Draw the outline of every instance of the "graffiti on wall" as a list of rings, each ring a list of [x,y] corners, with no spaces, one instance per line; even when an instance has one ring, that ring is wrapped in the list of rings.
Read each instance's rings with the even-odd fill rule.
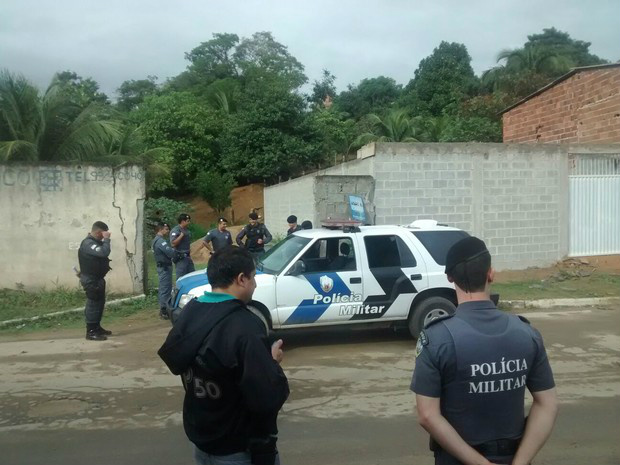
[[[60,167],[40,167],[36,169],[25,167],[18,167],[0,166],[0,186],[9,188],[16,187],[36,186],[43,192],[60,192],[68,183],[89,183],[93,182],[104,183],[110,183],[117,181],[143,180],[144,174],[140,169],[125,168],[118,171],[108,167],[95,168],[91,167],[83,169],[79,167],[64,168]]]

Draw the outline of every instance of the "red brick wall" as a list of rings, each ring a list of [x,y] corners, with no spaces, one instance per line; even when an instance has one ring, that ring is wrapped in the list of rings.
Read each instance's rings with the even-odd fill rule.
[[[581,71],[507,112],[503,116],[503,142],[588,142],[607,143],[620,142],[620,67],[607,68]]]

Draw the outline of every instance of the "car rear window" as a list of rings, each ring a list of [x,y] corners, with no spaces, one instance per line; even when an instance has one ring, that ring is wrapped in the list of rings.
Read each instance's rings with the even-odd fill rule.
[[[447,253],[451,246],[462,239],[469,236],[465,231],[412,231],[413,235],[420,240],[420,241],[429,252],[436,263],[442,266],[445,266],[446,258]]]

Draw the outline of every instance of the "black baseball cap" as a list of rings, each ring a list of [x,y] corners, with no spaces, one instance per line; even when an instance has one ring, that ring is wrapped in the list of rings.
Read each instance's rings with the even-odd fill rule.
[[[469,236],[457,242],[448,250],[446,258],[445,269],[445,274],[450,274],[457,265],[463,263],[473,260],[485,254],[490,254],[484,242],[480,239],[473,236]]]
[[[254,212],[253,212],[248,215],[250,219],[254,220],[258,220],[258,214]]]
[[[221,216],[218,220],[218,223],[225,223],[223,222],[227,223],[228,222],[226,218],[222,217]]]

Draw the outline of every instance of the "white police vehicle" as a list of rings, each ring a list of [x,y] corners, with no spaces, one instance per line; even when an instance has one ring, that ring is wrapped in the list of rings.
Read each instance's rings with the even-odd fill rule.
[[[444,274],[446,253],[453,244],[468,235],[465,231],[442,225],[432,220],[418,220],[407,226],[344,226],[298,231],[276,245],[264,255],[258,263],[253,305],[259,310],[270,329],[280,329],[366,323],[406,325],[415,338],[429,320],[454,312],[457,302],[454,288]],[[182,309],[190,300],[211,290],[205,271],[201,270],[181,277],[176,284],[175,306]]]

